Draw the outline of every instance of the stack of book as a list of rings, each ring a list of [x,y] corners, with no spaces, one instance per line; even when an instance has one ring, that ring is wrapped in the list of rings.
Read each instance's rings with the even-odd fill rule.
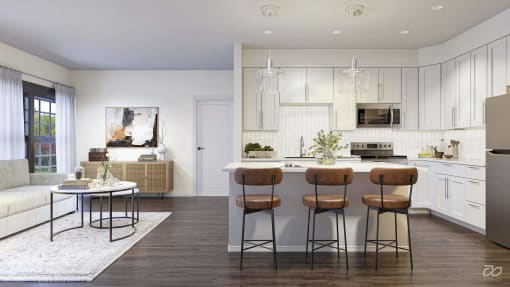
[[[157,155],[155,154],[143,154],[139,156],[138,161],[140,162],[153,161],[157,161]]]
[[[73,189],[71,190],[80,189],[88,189],[89,187],[89,183],[91,183],[91,180],[87,178],[82,178],[84,179],[76,180],[64,180],[64,183],[58,187],[60,190],[64,190]]]

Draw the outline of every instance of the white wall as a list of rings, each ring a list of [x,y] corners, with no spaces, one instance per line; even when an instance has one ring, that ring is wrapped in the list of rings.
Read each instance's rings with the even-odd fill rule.
[[[40,77],[56,82],[64,84],[70,84],[70,72],[68,69],[43,59],[18,49],[12,47],[2,43],[0,43],[0,65],[1,65]],[[50,87],[53,87],[53,83],[34,77],[25,74],[23,76],[23,80]]]
[[[472,50],[510,34],[510,9],[508,9],[495,16],[477,25],[449,40],[441,44],[418,49],[418,65],[422,66],[444,62],[450,59],[463,54]]]
[[[172,194],[183,196],[192,195],[193,187],[193,96],[233,95],[233,71],[73,71],[72,76],[72,83],[76,87],[77,99],[77,157],[79,161],[87,160],[89,147],[105,147],[105,107],[118,106],[122,107],[131,106],[159,107],[161,119],[166,119],[166,138],[165,143],[169,150],[169,157],[174,160],[174,190]],[[114,160],[137,160],[139,153],[151,153],[150,149],[130,148],[110,149],[110,153]]]

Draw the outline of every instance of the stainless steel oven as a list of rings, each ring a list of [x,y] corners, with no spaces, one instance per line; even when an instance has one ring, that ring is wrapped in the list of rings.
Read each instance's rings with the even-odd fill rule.
[[[357,126],[361,128],[366,127],[396,127],[396,128],[400,127],[401,121],[401,108],[399,104],[357,104]]]

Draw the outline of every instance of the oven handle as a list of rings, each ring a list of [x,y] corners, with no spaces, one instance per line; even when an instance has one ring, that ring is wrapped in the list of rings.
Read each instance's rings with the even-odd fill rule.
[[[394,106],[390,105],[390,127],[393,128],[393,118],[394,116],[393,111],[393,107]]]

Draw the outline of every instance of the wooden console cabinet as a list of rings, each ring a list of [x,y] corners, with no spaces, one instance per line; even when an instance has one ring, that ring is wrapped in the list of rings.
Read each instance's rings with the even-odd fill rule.
[[[114,177],[120,180],[132,181],[137,183],[137,186],[141,193],[162,193],[171,192],[173,189],[173,161],[138,162],[117,162],[111,162],[111,172]],[[97,176],[97,170],[101,163],[96,161],[83,161],[79,164],[85,169],[85,173],[84,177],[95,179]]]

